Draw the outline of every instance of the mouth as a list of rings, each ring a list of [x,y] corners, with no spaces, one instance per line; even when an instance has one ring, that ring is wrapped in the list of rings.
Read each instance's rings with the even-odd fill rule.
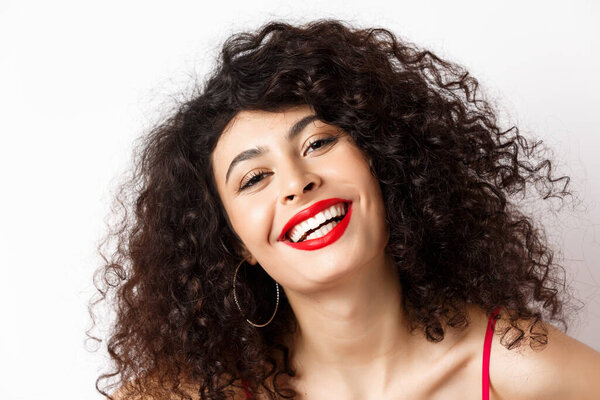
[[[342,236],[350,220],[352,209],[350,201],[337,198],[333,198],[317,202],[306,209],[301,211],[291,218],[282,230],[278,241],[282,241],[294,248],[305,250],[314,250],[330,244],[334,242]]]

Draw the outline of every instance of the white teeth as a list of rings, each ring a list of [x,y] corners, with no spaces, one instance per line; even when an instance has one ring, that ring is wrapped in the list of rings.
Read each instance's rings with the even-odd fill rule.
[[[329,207],[329,208],[318,213],[314,216],[293,227],[288,233],[289,238],[294,242],[297,242],[307,231],[315,229],[324,222],[335,217],[339,217],[343,216],[346,210],[345,204],[339,204]],[[319,230],[311,233],[306,239],[306,240],[310,239],[313,235],[317,234],[321,236],[329,231],[323,233],[321,232],[325,227],[323,227]],[[331,230],[334,225],[328,229]],[[329,226],[330,224],[325,226]]]
[[[323,223],[327,220],[326,216],[322,213],[320,213],[315,216],[315,217],[319,225]]]
[[[303,231],[307,231],[311,229],[309,224],[308,221],[305,221],[301,223],[300,226],[301,227]]]
[[[339,222],[335,221],[331,222],[320,229],[310,234],[306,239],[306,240],[310,240],[318,238],[324,236],[330,232]]]

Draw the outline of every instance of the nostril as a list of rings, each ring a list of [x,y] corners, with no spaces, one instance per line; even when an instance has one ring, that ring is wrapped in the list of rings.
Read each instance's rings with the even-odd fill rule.
[[[309,184],[305,186],[304,191],[311,190],[314,184],[312,181],[310,184],[309,182]]]

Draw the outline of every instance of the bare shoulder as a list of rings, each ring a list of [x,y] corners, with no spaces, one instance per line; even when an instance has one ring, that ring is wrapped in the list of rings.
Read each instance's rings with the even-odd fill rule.
[[[497,321],[496,331],[492,345],[490,367],[491,399],[597,399],[600,391],[600,353],[588,346],[567,335],[550,324],[543,322],[540,328],[547,330],[547,344],[540,348],[530,346],[529,339],[524,340],[522,345],[514,349],[510,350],[501,343],[501,334],[509,326],[506,318],[502,318]],[[525,321],[522,328],[529,326]]]

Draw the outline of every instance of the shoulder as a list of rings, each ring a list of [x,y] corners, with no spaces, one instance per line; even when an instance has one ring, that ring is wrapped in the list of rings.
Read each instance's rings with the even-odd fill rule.
[[[526,340],[520,347],[510,350],[501,343],[501,334],[508,325],[508,321],[501,319],[497,321],[496,331],[492,345],[490,367],[490,375],[491,399],[596,399],[600,390],[600,353],[588,346],[574,339],[547,323],[541,323],[547,331],[547,343],[543,348],[534,350]]]

